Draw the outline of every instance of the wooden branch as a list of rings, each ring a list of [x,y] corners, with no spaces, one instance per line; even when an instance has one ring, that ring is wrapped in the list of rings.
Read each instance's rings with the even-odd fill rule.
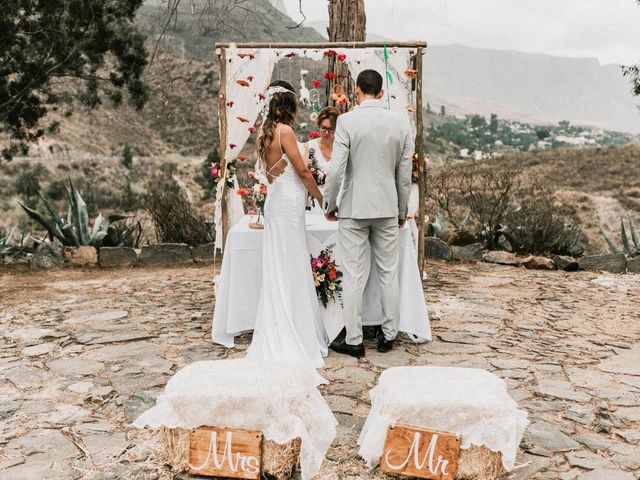
[[[222,226],[222,250],[224,253],[224,249],[229,228],[226,175],[227,171],[227,161],[226,157],[227,137],[226,97],[226,79],[227,75],[226,68],[227,58],[225,49],[216,49],[220,64],[220,81],[218,101],[218,115],[220,130],[220,166],[222,176],[220,180],[224,182],[221,190]]]
[[[233,46],[240,49],[245,48],[290,49],[318,49],[341,48],[384,48],[385,45],[388,48],[421,48],[423,49],[427,47],[427,43],[423,41],[415,42],[391,42],[387,43],[381,42],[333,42],[311,43],[266,43],[262,42],[250,43],[216,43],[216,48],[229,48]]]
[[[419,231],[418,246],[418,267],[420,272],[421,280],[423,275],[425,259],[425,236],[426,232],[425,213],[425,187],[424,160],[423,112],[422,106],[423,100],[423,93],[422,89],[423,81],[422,77],[423,71],[423,47],[417,47],[417,51],[414,59],[414,67],[417,72],[416,85],[416,153],[418,157],[418,172],[419,202],[418,219],[417,226]]]

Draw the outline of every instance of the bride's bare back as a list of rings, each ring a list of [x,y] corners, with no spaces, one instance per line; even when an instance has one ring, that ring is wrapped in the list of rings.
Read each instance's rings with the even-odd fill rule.
[[[266,154],[265,163],[268,181],[271,183],[284,172],[288,164],[288,159],[284,156],[286,156],[282,143],[282,133],[283,125],[279,123],[276,127],[277,133],[266,149]]]

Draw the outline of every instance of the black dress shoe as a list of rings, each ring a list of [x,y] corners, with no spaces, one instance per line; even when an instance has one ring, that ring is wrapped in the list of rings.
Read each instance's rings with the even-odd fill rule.
[[[331,343],[330,348],[336,352],[346,354],[358,358],[364,357],[365,351],[363,343],[361,343],[358,345],[353,345],[347,344],[345,340],[337,340]]]
[[[388,340],[383,336],[385,335],[380,335],[378,338],[378,345],[377,350],[382,353],[384,353],[388,352],[393,348],[394,340]]]

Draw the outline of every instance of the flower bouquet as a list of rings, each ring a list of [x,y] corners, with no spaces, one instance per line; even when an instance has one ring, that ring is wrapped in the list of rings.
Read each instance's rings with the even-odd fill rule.
[[[241,188],[236,190],[237,194],[244,197],[251,198],[257,211],[258,217],[256,222],[252,222],[249,224],[250,228],[256,229],[260,229],[264,228],[262,221],[262,217],[264,214],[264,208],[267,196],[267,185],[261,182],[255,172],[251,171],[247,174],[257,182],[250,188]]]
[[[341,290],[342,292],[341,281],[342,273],[337,267],[331,256],[334,245],[330,245],[325,249],[321,251],[318,257],[311,256],[311,266],[316,290],[318,298],[326,309],[329,301],[341,298]]]

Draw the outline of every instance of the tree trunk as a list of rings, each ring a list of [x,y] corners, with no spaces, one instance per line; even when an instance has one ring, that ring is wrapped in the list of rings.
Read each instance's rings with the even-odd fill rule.
[[[366,18],[364,0],[330,0],[328,5],[329,13],[329,24],[328,33],[330,42],[361,42],[365,41]],[[334,105],[344,111],[349,110],[355,103],[355,86],[346,64],[331,56],[329,60],[329,72],[335,72],[337,75],[336,79],[329,81],[327,96],[329,105]],[[344,94],[349,101],[349,105],[339,105],[331,97],[336,84],[341,85]]]

